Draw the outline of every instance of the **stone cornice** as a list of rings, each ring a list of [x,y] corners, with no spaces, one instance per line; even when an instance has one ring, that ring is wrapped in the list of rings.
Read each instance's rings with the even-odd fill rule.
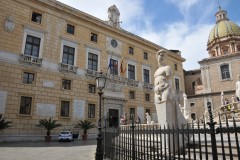
[[[240,52],[237,52],[239,53],[225,55],[217,57],[206,58],[201,60],[202,61],[198,61],[199,64],[202,65],[203,65],[208,62],[213,62],[225,60],[227,59],[239,57],[240,59]]]
[[[215,92],[205,93],[193,95],[187,95],[188,99],[195,98],[199,98],[207,96],[212,96],[219,95],[220,96],[221,95],[221,91],[217,92]],[[227,90],[229,91],[224,91],[224,94],[235,94],[235,90]]]

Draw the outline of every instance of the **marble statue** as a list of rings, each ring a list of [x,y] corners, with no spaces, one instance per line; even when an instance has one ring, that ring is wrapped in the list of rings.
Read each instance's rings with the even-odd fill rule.
[[[236,96],[238,101],[240,101],[240,75],[238,75],[237,78],[238,79],[236,83]]]
[[[148,112],[146,114],[147,124],[151,124],[151,117]]]
[[[166,102],[170,93],[170,86],[171,70],[170,66],[165,65],[164,61],[165,61],[166,57],[165,59],[167,53],[166,50],[161,49],[156,53],[156,57],[158,62],[158,68],[155,73],[154,76],[155,80],[154,81],[154,85],[155,99],[155,103],[161,103]]]
[[[224,92],[222,90],[221,93],[221,105],[224,106],[225,104],[224,96]]]
[[[184,110],[184,116],[187,120],[189,117],[189,112],[188,101],[187,96],[184,92],[183,96],[184,102],[184,108],[183,106]]]

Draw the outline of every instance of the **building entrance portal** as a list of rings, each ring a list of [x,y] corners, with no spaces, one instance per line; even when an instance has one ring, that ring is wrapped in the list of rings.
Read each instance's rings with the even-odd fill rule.
[[[119,110],[117,109],[110,109],[108,110],[109,114],[109,127],[118,127],[119,125]]]

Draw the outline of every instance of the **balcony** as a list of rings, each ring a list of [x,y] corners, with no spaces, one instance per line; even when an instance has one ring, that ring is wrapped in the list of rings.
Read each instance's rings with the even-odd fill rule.
[[[125,84],[127,80],[126,78],[121,77],[117,75],[109,74],[107,74],[107,79],[108,79],[113,82],[116,82]]]
[[[148,83],[144,82],[143,83],[143,88],[145,89],[152,90],[153,88],[153,84]]]
[[[59,66],[59,70],[62,71],[72,72],[76,73],[78,68],[78,67],[68,64],[62,63],[60,63]]]
[[[26,62],[31,64],[35,64],[41,66],[42,64],[42,59],[38,57],[33,56],[24,54],[21,54],[19,58],[19,60],[22,64],[22,62]]]
[[[131,79],[127,79],[127,85],[132,86],[138,87],[139,83],[139,81],[136,81]]]
[[[87,69],[86,68],[85,73],[87,76],[97,77],[98,76],[100,72],[89,69]]]

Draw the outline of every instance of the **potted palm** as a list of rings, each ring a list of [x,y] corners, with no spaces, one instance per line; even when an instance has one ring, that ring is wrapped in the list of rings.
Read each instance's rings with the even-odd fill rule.
[[[47,120],[48,119],[41,119],[39,120],[39,124],[35,125],[38,127],[43,128],[45,128],[47,131],[46,135],[47,134],[45,137],[45,141],[47,142],[50,142],[51,140],[51,130],[53,130],[55,128],[62,126],[61,124],[57,123],[56,124],[57,120],[52,120],[51,117]]]
[[[74,126],[77,128],[83,129],[82,141],[83,140],[87,140],[87,131],[92,128],[95,128],[95,126],[92,122],[85,120],[79,120],[79,122]]]
[[[4,120],[7,119],[1,115],[3,114],[0,114],[0,131],[11,127],[13,126],[9,124],[13,123],[11,122],[13,121],[8,121]]]

